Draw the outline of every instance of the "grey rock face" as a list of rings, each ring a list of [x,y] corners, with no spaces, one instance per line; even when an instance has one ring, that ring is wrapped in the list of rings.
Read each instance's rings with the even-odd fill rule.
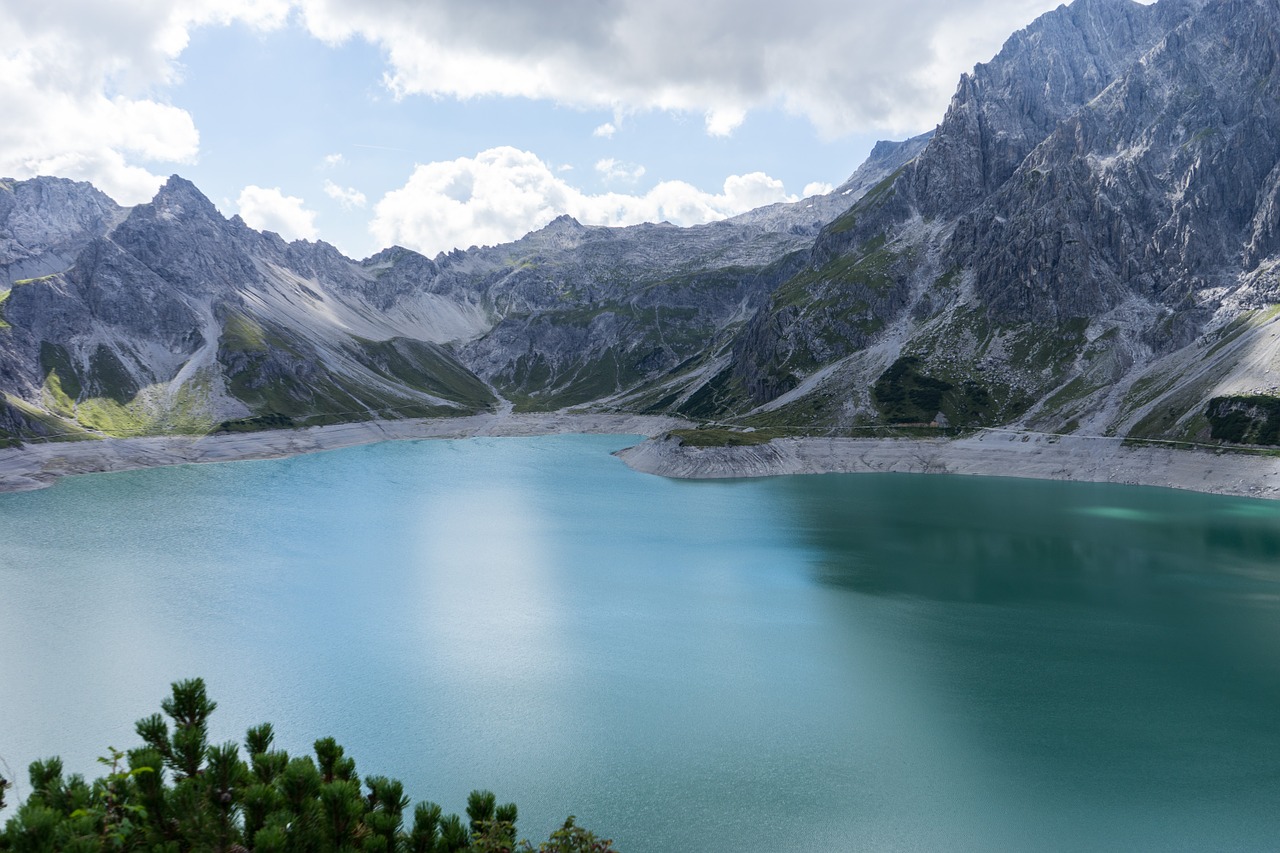
[[[1273,3],[1231,0],[1212,4],[1174,30],[1101,95],[1063,122],[1029,155],[1006,184],[958,227],[951,255],[975,268],[979,291],[997,317],[1043,323],[1066,317],[1093,317],[1135,296],[1181,311],[1212,307],[1200,296],[1213,288],[1229,287],[1277,250],[1272,200],[1280,157],[1280,89],[1275,79],[1280,12]],[[1167,341],[1170,346],[1186,345],[1185,336]]]
[[[108,197],[89,184],[57,178],[40,177],[25,181],[0,180],[0,254],[6,286],[14,281],[39,277],[61,271],[69,266],[76,253],[90,240],[103,234],[115,224],[123,214],[123,210]]]
[[[609,398],[610,404],[659,410],[681,404],[705,377],[707,364],[727,354],[731,336],[780,284],[798,269],[799,256],[823,227],[926,147],[931,133],[904,142],[881,142],[851,178],[831,193],[788,204],[772,205],[727,220],[689,228],[650,224],[618,229],[586,227],[565,217],[509,246],[436,258],[440,266],[433,288],[442,287],[452,269],[466,264],[468,276],[454,278],[449,290],[455,299],[481,288],[484,304],[498,321],[491,332],[466,345],[459,353],[472,368],[527,405],[544,408]]]
[[[1124,0],[1078,0],[1046,14],[1012,36],[993,60],[962,76],[956,93],[930,145],[913,170],[912,186],[925,216],[946,216],[964,213],[1004,185],[1028,154],[1058,127],[1124,73],[1200,4],[1170,0],[1148,6]]]

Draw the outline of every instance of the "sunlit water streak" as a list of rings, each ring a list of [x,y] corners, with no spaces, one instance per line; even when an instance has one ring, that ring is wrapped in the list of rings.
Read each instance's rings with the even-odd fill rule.
[[[73,478],[43,492],[0,496],[0,754],[20,776],[29,760],[58,751],[72,769],[91,773],[107,746],[133,746],[132,721],[154,711],[172,679],[202,674],[220,705],[212,725],[216,739],[240,738],[248,725],[271,719],[291,752],[333,734],[368,772],[401,777],[409,794],[461,812],[467,791],[482,786],[521,806],[521,833],[541,838],[570,811],[628,851],[1124,849],[1270,849],[1280,830],[1280,505],[1149,489],[975,478],[872,475],[687,483],[634,474],[606,453],[628,442],[613,436],[384,444],[268,462],[185,467]]]

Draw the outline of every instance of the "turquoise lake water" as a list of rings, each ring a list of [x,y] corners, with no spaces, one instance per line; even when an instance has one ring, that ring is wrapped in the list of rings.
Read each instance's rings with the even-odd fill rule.
[[[331,734],[356,758],[358,771],[402,778],[408,794],[462,813],[469,790],[486,787],[520,806],[520,834],[540,840],[570,812],[628,853],[671,851],[1275,849],[1280,838],[1280,503],[1106,485],[907,475],[809,476],[746,481],[679,482],[633,473],[611,455],[628,437],[561,437],[388,443],[274,461],[182,467],[72,478],[41,492],[0,495],[0,755],[24,793],[27,762],[54,753],[87,774],[108,746],[134,747],[133,721],[158,709],[171,681],[200,674],[220,706],[211,723],[214,740],[241,739],[247,726],[269,719],[290,752]]]

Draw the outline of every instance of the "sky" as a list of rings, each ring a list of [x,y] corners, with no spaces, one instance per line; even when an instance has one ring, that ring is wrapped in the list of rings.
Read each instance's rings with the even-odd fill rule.
[[[21,179],[47,174],[91,182],[123,205],[146,203],[170,173],[192,180],[225,214],[291,239],[324,239],[356,259],[397,244],[429,254],[514,240],[565,212],[588,224],[621,225],[663,220],[687,226],[828,190],[850,176],[878,139],[901,139],[931,129],[940,121],[961,73],[992,57],[1010,34],[1058,4],[1050,0],[383,0],[0,0],[0,175]]]

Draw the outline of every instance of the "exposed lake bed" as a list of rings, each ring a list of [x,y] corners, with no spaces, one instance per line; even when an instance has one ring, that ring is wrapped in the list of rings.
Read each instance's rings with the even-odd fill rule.
[[[504,411],[458,418],[387,420],[257,432],[187,436],[154,436],[67,442],[33,442],[17,448],[0,448],[0,493],[45,488],[64,476],[185,464],[270,459],[385,441],[501,436],[512,437],[572,434],[631,435],[647,439],[617,452],[631,468],[647,473],[683,479],[714,479],[825,473],[920,473],[1018,477],[1156,486],[1215,494],[1280,499],[1280,455],[1164,442],[1130,444],[1119,438],[1047,434],[1005,429],[980,430],[961,438],[873,438],[817,437],[778,439],[762,445],[715,447],[689,446],[665,436],[666,431],[692,425],[680,418],[608,413],[515,413]]]
[[[1,660],[0,754],[20,776],[28,760],[60,751],[74,771],[93,772],[95,756],[134,744],[132,721],[153,711],[171,680],[201,674],[219,703],[212,739],[241,738],[245,726],[272,719],[291,752],[332,734],[356,757],[359,771],[402,777],[408,794],[460,811],[466,790],[484,786],[521,805],[521,832],[536,838],[571,812],[627,850],[1263,848],[1278,830],[1280,676],[1280,508],[1269,502],[1097,484],[875,474],[685,482],[635,474],[609,455],[635,437],[555,437],[385,443],[243,465],[188,466],[66,479],[57,488],[0,497],[0,631]]]

